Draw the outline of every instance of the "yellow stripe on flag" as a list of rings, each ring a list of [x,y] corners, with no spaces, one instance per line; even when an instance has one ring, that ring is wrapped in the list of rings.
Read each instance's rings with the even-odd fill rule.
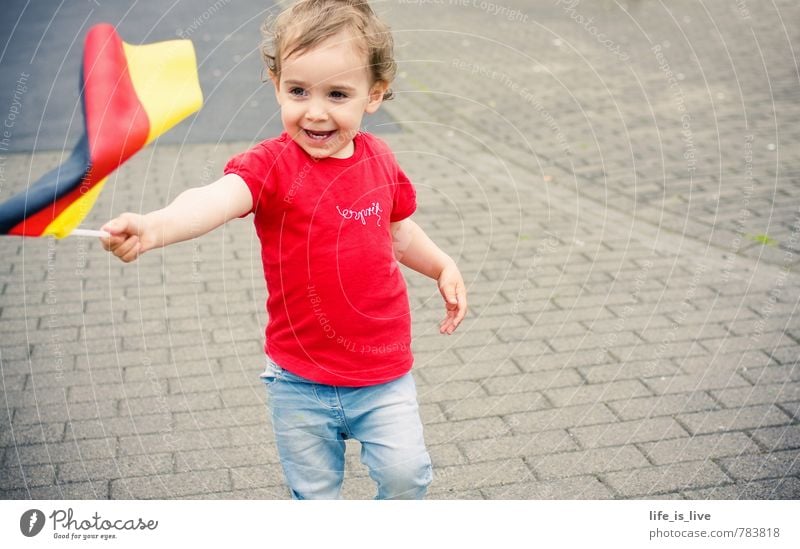
[[[104,185],[108,178],[104,178],[71,204],[46,227],[41,236],[52,235],[59,239],[68,236],[72,230],[79,226],[81,222],[92,208]]]
[[[135,46],[122,42],[128,64],[128,68],[135,91],[149,119],[150,129],[146,143],[148,144],[167,131],[183,119],[201,108],[203,99],[198,77],[194,48],[190,40],[174,40],[158,43]]]

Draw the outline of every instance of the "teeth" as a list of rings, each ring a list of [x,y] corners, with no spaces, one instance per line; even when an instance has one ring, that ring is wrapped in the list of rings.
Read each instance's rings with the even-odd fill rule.
[[[331,135],[332,135],[333,131],[316,132],[309,130],[305,130],[306,134],[313,139],[317,140],[321,140],[325,139]]]

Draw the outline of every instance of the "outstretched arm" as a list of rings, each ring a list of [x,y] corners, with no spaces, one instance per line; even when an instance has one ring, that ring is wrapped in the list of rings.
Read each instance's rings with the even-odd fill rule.
[[[437,281],[439,290],[445,301],[446,317],[440,324],[440,332],[449,334],[453,333],[465,316],[467,311],[466,288],[461,274],[454,260],[440,249],[415,222],[408,218],[401,221],[392,223],[391,228],[395,256],[400,263]]]
[[[215,182],[205,186],[188,189],[179,195],[165,208],[145,214],[125,213],[105,224],[102,228],[112,235],[108,238],[101,238],[101,242],[105,250],[110,251],[124,262],[130,262],[146,251],[197,237],[207,233],[230,220],[246,214],[252,207],[252,196],[244,181],[237,174],[227,174]]]

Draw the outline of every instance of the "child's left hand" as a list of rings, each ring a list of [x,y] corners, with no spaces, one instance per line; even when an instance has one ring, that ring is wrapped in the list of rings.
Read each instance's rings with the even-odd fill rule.
[[[437,280],[439,290],[445,301],[446,313],[446,318],[439,323],[440,333],[449,335],[453,333],[465,316],[467,311],[466,288],[461,274],[455,263],[451,262],[442,270]]]

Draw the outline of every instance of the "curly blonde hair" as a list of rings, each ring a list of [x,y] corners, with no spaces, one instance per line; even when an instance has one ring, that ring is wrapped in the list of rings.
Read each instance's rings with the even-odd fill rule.
[[[388,87],[395,78],[396,66],[393,55],[394,42],[389,27],[378,18],[366,0],[299,0],[290,7],[274,17],[266,18],[261,28],[263,38],[260,49],[267,68],[273,77],[280,78],[282,61],[293,55],[307,51],[343,30],[348,30],[361,39],[360,47],[365,51],[373,83],[384,82],[388,86],[382,99],[387,100],[393,98],[393,92]]]

